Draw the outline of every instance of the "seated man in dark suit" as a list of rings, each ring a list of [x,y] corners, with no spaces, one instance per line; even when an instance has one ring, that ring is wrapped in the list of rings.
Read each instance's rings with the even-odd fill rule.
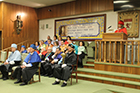
[[[18,79],[15,83],[14,81],[15,84],[19,83],[23,81],[22,85],[21,83],[20,86],[27,85],[30,80],[36,72],[38,70],[38,66],[39,62],[41,62],[40,56],[38,55],[36,51],[35,52],[36,47],[33,43],[30,47],[29,52],[30,52],[26,58],[25,59],[22,65],[16,68],[12,76],[13,78],[17,78]],[[22,75],[22,80],[21,78]]]
[[[6,61],[6,62],[3,63],[5,64],[0,65],[0,70],[2,74],[2,77],[0,79],[7,80],[8,78],[8,72],[11,71],[12,71],[12,67],[20,65],[21,59],[21,55],[19,51],[17,50],[15,49],[17,49],[17,45],[16,44],[12,44],[11,46],[11,50],[12,52]]]
[[[74,46],[70,44],[69,43],[68,50],[68,54],[67,52],[66,56],[64,60],[64,64],[62,65],[63,64],[57,65],[56,64],[54,70],[53,75],[56,79],[54,83],[52,84],[55,85],[60,83],[60,80],[64,80],[63,85],[62,83],[61,87],[65,87],[67,85],[67,81],[69,78],[72,72],[72,65],[76,64],[76,61],[77,57],[75,53],[74,52]]]

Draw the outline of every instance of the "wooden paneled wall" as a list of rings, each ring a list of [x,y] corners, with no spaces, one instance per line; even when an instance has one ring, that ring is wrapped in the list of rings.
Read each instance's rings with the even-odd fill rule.
[[[3,6],[3,26],[2,30],[3,36],[3,48],[5,48],[10,47],[11,43],[19,43],[26,40],[38,41],[39,39],[38,22],[37,14],[35,10],[35,9],[29,7],[18,5],[13,4],[9,3],[2,2]],[[14,22],[11,22],[17,19],[16,18],[17,14],[21,13],[20,14],[24,13],[23,17],[22,15],[21,18],[22,22],[23,20],[23,29],[20,33],[19,35],[15,32],[14,27]]]
[[[2,24],[3,26],[2,21],[2,11],[3,13],[2,8],[2,3],[0,3],[0,30],[2,30]]]
[[[91,13],[105,11],[113,10],[114,9],[113,6],[113,0],[77,0],[75,1],[74,1],[62,4],[51,6],[46,7],[37,9],[38,13],[38,19],[45,19],[49,18],[60,17],[74,15],[89,13]],[[52,10],[51,12],[47,10],[51,9]]]

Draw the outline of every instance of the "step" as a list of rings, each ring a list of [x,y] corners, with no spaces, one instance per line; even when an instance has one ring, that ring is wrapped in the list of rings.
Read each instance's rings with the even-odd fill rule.
[[[94,64],[94,62],[86,62],[86,64]]]
[[[94,68],[94,64],[83,64],[84,66],[84,68],[89,68],[93,69]]]
[[[103,90],[99,90],[95,92],[92,93],[114,93],[108,90],[102,89]]]
[[[109,84],[122,86],[127,87],[133,88],[140,89],[140,83],[138,82],[124,80],[116,79],[109,78],[97,76],[87,75],[82,74],[78,74],[78,78],[81,79],[87,80],[90,81],[96,81],[97,82]],[[72,75],[75,77],[75,74]]]
[[[90,75],[99,76],[112,78],[116,78],[126,80],[135,81],[140,82],[140,75],[129,74],[123,73],[114,72],[104,71],[97,70],[86,68],[78,68],[78,73]]]
[[[94,62],[96,60],[88,58],[87,61],[88,62]]]
[[[86,62],[88,64],[94,64],[95,59],[94,61],[94,59],[90,59],[88,58]]]

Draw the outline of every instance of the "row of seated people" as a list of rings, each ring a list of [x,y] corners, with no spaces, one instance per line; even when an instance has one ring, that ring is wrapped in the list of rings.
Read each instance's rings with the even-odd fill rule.
[[[36,53],[38,52],[35,52],[36,46],[34,44],[30,45],[29,53],[28,56],[27,56],[22,64],[21,63],[22,58],[21,57],[21,53],[17,50],[17,46],[16,44],[12,44],[11,46],[11,50],[12,52],[6,61],[5,63],[4,61],[4,63],[0,65],[0,69],[2,76],[0,79],[6,80],[9,79],[8,72],[11,72],[13,67],[16,66],[18,66],[15,70],[13,74],[12,75],[13,78],[16,78],[21,81],[20,77],[21,78],[22,75],[22,79],[23,83],[19,85],[23,86],[21,85],[26,85],[28,82],[33,76],[36,72],[37,71],[39,62],[41,62],[40,56]]]
[[[58,43],[57,39],[56,41],[57,37],[58,36],[54,36],[54,40],[52,41],[50,38],[50,36],[48,36],[47,44],[46,45],[42,39],[40,43],[39,42],[35,42],[36,48],[35,52],[36,51],[41,57],[41,60],[45,60],[45,58],[47,54],[48,50],[49,52],[48,48],[50,47],[52,52],[55,53],[57,48],[61,48],[61,52],[66,53],[68,48],[68,45],[71,44],[75,47],[75,54],[79,55],[79,60],[78,67],[79,67],[83,68],[83,64],[82,60],[85,56],[85,51],[86,51],[84,42],[83,41],[79,41],[79,46],[78,46],[72,42],[71,37],[69,36],[67,36],[67,41],[65,41],[61,39],[62,40]],[[27,53],[28,52],[28,48],[27,51],[24,45],[21,47],[21,51],[19,52],[23,53]],[[53,42],[53,44],[51,43]]]
[[[38,54],[35,50],[36,50],[36,47],[33,43],[30,47],[28,56],[27,56],[24,61],[20,66],[21,58],[21,53],[17,50],[17,46],[16,44],[12,44],[11,47],[12,54],[11,52],[11,54],[6,61],[1,65],[0,66],[0,70],[2,74],[2,75],[1,79],[6,80],[10,77],[8,77],[8,72],[12,70],[12,67],[17,66],[18,66],[13,73],[12,76],[14,79],[18,79],[17,80],[15,83],[15,84],[20,83],[21,86],[29,84],[28,83],[36,72],[37,71],[39,62],[42,62],[42,69],[45,69],[46,72],[46,67],[50,68],[48,70],[52,71],[51,74],[53,73],[53,75],[56,79],[56,80],[53,84],[53,85],[61,83],[60,82],[60,80],[64,80],[64,84],[63,82],[62,87],[66,86],[67,85],[67,81],[69,78],[71,74],[72,70],[72,65],[76,64],[76,54],[74,53],[74,49],[75,47],[71,44],[69,44],[67,54],[66,52],[66,56],[64,60],[64,64],[62,64],[62,56],[60,55],[61,51],[61,48],[57,48],[56,51],[52,57],[48,57],[50,56],[49,52],[47,53],[46,58],[47,59],[43,62]],[[49,48],[51,52],[51,47],[48,48],[48,52],[49,50]],[[48,74],[50,74],[49,72]],[[46,66],[47,65],[49,66]]]

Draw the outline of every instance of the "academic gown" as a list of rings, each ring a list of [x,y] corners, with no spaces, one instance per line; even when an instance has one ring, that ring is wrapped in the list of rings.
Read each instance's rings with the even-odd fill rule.
[[[41,60],[44,60],[47,53],[47,51],[43,51],[41,54]]]
[[[31,81],[30,80],[36,72],[38,70],[38,66],[39,62],[41,62],[40,56],[38,55],[36,51],[35,50],[31,56],[31,54],[30,52],[26,58],[25,58],[24,62],[26,62],[26,64],[31,64],[31,67],[26,67],[22,69],[20,66],[16,68],[12,76],[14,77],[12,78],[16,78],[20,80],[22,75],[22,80],[25,82]]]
[[[125,28],[121,28],[123,29],[116,30],[115,33],[122,33],[122,32],[126,34],[127,36],[127,29]]]
[[[27,50],[25,50],[20,53],[27,53]]]
[[[55,54],[52,52],[51,53],[47,54],[49,53],[46,54],[45,62],[41,63],[41,73],[42,75],[47,74],[45,72],[45,68],[46,66],[49,62],[50,61],[52,60],[52,56]],[[47,57],[48,60],[46,60]]]
[[[56,59],[59,60],[53,64],[52,65],[51,61],[45,64],[44,66],[45,70],[45,74],[52,75],[53,73],[54,68],[57,63],[58,65],[58,61],[60,63],[62,62],[61,58],[62,60],[62,55],[61,57],[62,51],[61,53],[56,55],[54,58],[55,61]]]
[[[58,79],[67,81],[69,78],[72,72],[72,65],[76,64],[76,61],[77,57],[75,53],[74,52],[74,51],[70,53],[67,53],[65,59],[64,60],[64,64],[68,65],[62,68],[61,65],[63,64],[57,65],[55,65],[53,73],[53,75],[55,78],[59,78]]]

